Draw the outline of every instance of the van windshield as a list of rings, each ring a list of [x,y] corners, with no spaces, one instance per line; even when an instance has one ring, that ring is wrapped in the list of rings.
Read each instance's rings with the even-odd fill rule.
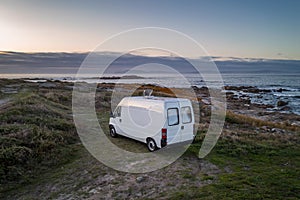
[[[177,125],[179,124],[179,120],[178,109],[176,108],[169,108],[167,112],[168,118],[168,125],[170,126]]]
[[[115,110],[113,116],[116,117],[121,117],[121,106],[118,106]]]

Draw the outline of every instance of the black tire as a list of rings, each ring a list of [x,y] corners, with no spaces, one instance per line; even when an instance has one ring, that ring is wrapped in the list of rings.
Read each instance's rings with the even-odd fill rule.
[[[157,146],[155,142],[152,138],[148,138],[150,139],[147,139],[147,147],[150,152],[152,152],[156,150],[157,148]]]
[[[110,136],[115,138],[116,137],[118,136],[114,127],[112,126],[109,127],[110,131]]]

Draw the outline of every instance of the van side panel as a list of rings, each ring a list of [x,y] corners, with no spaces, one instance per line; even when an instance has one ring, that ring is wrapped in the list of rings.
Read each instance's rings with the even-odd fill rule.
[[[126,136],[145,143],[147,138],[150,137],[154,139],[160,132],[165,122],[163,110],[163,104],[160,102],[146,102],[143,104],[129,99],[126,104],[127,105],[123,104],[122,109],[122,120],[121,118],[122,123],[120,123],[120,128],[124,134]]]

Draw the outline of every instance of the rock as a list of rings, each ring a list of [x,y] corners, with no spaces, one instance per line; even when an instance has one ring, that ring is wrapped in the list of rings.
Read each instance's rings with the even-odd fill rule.
[[[95,194],[99,192],[95,189],[93,189],[88,192],[91,194]]]
[[[282,129],[276,128],[272,128],[271,131],[273,133],[280,133],[284,134],[286,131]]]
[[[73,90],[73,86],[67,86],[69,85],[65,86],[65,89],[68,90]]]
[[[209,105],[210,105],[210,104],[209,100],[203,99],[201,100],[204,104]]]
[[[40,83],[39,86],[41,88],[55,88],[56,86],[56,84],[55,83],[47,82],[43,82],[45,83]]]
[[[288,106],[285,106],[281,108],[280,111],[291,111],[292,109],[292,108]]]
[[[281,100],[280,99],[277,103],[278,108],[279,107],[284,106],[288,104],[289,103]]]
[[[142,197],[143,194],[140,192],[139,192],[134,195],[137,197]]]
[[[6,88],[1,88],[1,90],[0,90],[2,93],[9,94],[14,94],[18,93],[18,89],[16,88],[4,87]]]
[[[143,182],[145,179],[145,177],[141,176],[136,178],[136,182],[139,183]]]
[[[254,89],[258,89],[256,87],[250,86],[225,86],[224,89],[227,90],[242,91],[244,91],[245,89],[245,91]]]
[[[241,91],[248,93],[268,93],[272,91],[269,89],[260,89],[256,87],[252,86],[225,86],[224,89],[226,90]]]
[[[229,166],[227,166],[224,168],[225,172],[230,174],[234,172],[233,171]]]
[[[276,128],[272,128],[271,131],[272,133],[277,132]]]
[[[290,124],[293,126],[300,126],[300,122],[294,122]]]
[[[244,104],[244,106],[248,109],[250,109],[250,104]]]
[[[226,92],[226,95],[234,95],[234,92]]]
[[[257,107],[266,109],[267,108],[274,108],[274,106],[273,105],[265,104],[252,104]]]
[[[280,88],[276,90],[276,92],[280,92],[280,93],[285,91],[289,91],[289,90],[281,88]]]
[[[270,128],[266,126],[262,126],[261,129],[265,131],[268,131],[269,129]]]
[[[250,88],[246,89],[242,90],[242,91],[250,93],[258,93],[261,91],[257,88]]]
[[[196,91],[199,89],[197,86],[191,86],[192,89]]]
[[[269,89],[261,89],[260,92],[264,93],[268,93],[273,92]]]

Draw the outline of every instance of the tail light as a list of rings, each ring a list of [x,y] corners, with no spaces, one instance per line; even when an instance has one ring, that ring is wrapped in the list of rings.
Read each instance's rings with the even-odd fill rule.
[[[166,128],[162,128],[161,130],[162,136],[161,143],[161,147],[163,147],[167,145],[167,129]]]
[[[167,139],[167,129],[165,128],[164,127],[161,131],[162,135],[162,139]]]

